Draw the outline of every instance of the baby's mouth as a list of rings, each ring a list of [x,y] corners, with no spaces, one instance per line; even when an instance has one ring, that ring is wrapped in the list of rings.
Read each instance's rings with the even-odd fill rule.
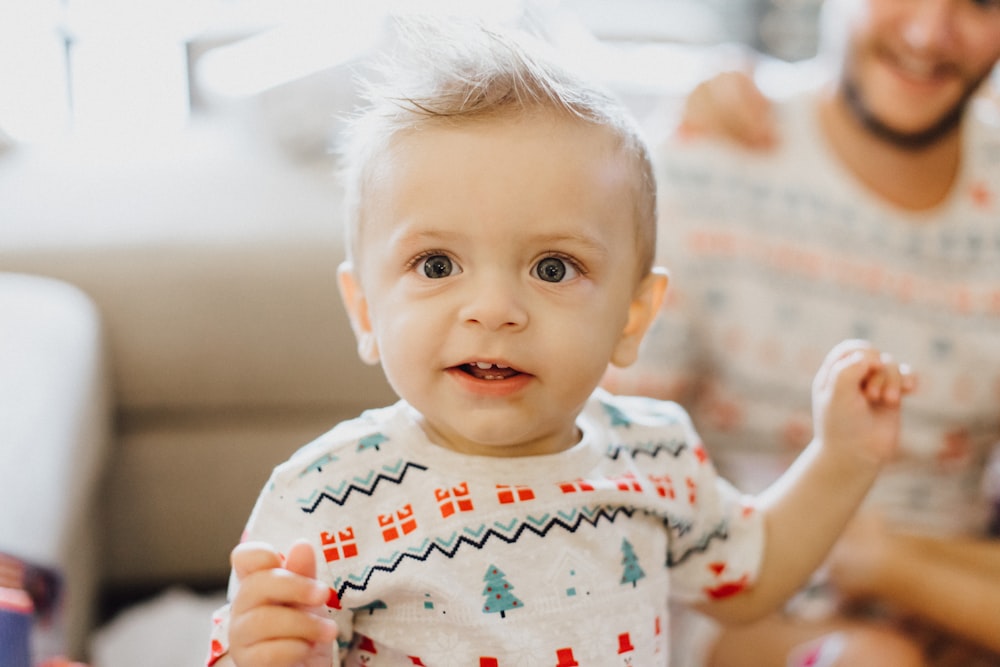
[[[520,371],[505,365],[486,362],[470,362],[472,363],[463,364],[458,367],[461,371],[478,379],[494,381],[497,380],[504,380],[521,374]]]

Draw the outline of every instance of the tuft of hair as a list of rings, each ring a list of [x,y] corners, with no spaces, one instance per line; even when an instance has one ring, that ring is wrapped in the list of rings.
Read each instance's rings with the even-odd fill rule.
[[[637,185],[634,200],[640,250],[655,248],[656,207],[655,182],[648,147],[636,122],[621,102],[602,86],[563,63],[553,48],[536,34],[468,19],[448,19],[408,16],[394,21],[395,46],[376,61],[368,80],[359,82],[365,105],[349,122],[338,146],[344,186],[348,253],[354,253],[357,231],[363,222],[365,192],[371,167],[396,135],[432,125],[464,123],[505,118],[540,112],[553,112],[579,121],[607,127],[620,139],[622,148],[636,165]],[[641,276],[652,266],[652,254],[642,259]]]

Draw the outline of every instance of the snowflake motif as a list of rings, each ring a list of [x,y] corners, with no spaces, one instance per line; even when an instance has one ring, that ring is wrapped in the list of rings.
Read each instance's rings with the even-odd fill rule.
[[[539,657],[544,656],[553,651],[552,647],[548,643],[552,639],[548,637],[540,637],[533,635],[518,638],[516,645],[512,646],[504,662],[505,667],[507,662],[516,667],[532,667],[539,664]],[[555,659],[553,654],[553,665]]]
[[[464,638],[457,633],[444,629],[438,632],[433,632],[433,625],[428,625],[428,643],[432,648],[433,653],[439,655],[452,655],[461,656],[464,651],[468,649],[467,643]]]

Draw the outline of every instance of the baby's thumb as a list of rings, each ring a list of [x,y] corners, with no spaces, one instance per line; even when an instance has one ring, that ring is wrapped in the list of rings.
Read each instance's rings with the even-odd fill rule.
[[[320,665],[334,667],[340,667],[339,655],[335,649],[337,632],[337,626],[327,615],[322,604],[325,600],[327,606],[334,606],[334,601],[338,601],[334,608],[339,609],[339,601],[331,589],[326,589],[324,585],[316,583],[315,594],[322,594],[322,599],[315,599],[316,606],[305,608],[322,619],[322,629],[313,644],[309,658],[303,663],[301,667],[311,667]],[[289,549],[284,564],[285,569],[295,574],[316,580],[317,560],[312,546],[307,540],[296,540]]]
[[[297,540],[290,548],[287,554],[285,562],[285,569],[305,577],[312,578],[316,578],[316,560],[313,548],[306,540]]]

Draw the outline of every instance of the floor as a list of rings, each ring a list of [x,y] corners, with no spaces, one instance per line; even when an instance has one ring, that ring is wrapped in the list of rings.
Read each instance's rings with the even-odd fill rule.
[[[166,591],[151,599],[129,607],[116,616],[96,633],[91,645],[93,667],[133,667],[138,664],[147,667],[204,667],[207,658],[212,612],[224,602],[224,593],[203,594],[179,588]]]

